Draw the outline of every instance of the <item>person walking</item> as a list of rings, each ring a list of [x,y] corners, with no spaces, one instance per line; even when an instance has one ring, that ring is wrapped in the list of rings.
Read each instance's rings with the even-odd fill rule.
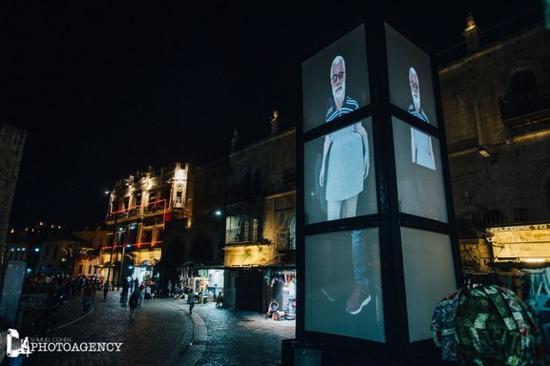
[[[195,303],[195,301],[193,289],[190,289],[189,291],[188,298],[189,310],[189,314],[192,315],[192,311],[194,307]]]
[[[93,289],[90,284],[84,288],[83,295],[83,301],[82,299],[83,306],[83,310],[85,313],[89,311],[91,305],[93,292]]]
[[[109,293],[109,285],[107,281],[106,280],[103,286],[103,302],[106,302],[108,291]]]
[[[132,319],[134,318],[135,310],[138,304],[139,300],[139,294],[138,290],[134,290],[136,291],[133,291],[130,297],[128,302],[130,310],[130,318]]]

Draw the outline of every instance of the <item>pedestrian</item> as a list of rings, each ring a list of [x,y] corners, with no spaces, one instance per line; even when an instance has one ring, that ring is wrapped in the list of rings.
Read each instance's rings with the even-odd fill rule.
[[[148,283],[147,286],[145,288],[145,295],[144,297],[145,301],[148,301],[152,299],[152,292],[151,287]]]
[[[120,296],[120,302],[123,307],[125,307],[128,296],[129,288],[129,281],[127,280],[123,280],[122,289]]]
[[[167,286],[168,296],[171,296],[172,294],[172,284],[171,280],[169,280]]]
[[[190,289],[189,291],[188,298],[189,310],[189,314],[192,315],[192,311],[194,307],[195,303],[195,301],[193,289]]]
[[[93,290],[90,284],[89,284],[84,288],[83,295],[83,301],[82,299],[83,306],[83,310],[86,314],[90,308],[92,300]]]
[[[223,307],[223,291],[220,291],[217,296],[216,299],[216,307]]]
[[[142,283],[139,287],[138,292],[138,298],[139,300],[138,303],[140,307],[143,299],[144,301],[144,293],[145,291],[144,286]]]
[[[130,310],[130,318],[133,319],[134,317],[135,310],[138,304],[139,299],[139,295],[138,290],[134,290],[136,291],[133,291],[130,297],[128,302]]]
[[[109,285],[107,281],[105,281],[103,287],[103,293],[104,297],[103,301],[106,302],[108,291],[109,293]]]

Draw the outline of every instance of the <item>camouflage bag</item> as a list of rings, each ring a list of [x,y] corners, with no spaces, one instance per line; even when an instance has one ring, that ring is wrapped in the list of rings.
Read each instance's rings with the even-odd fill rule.
[[[458,356],[466,365],[487,366],[507,366],[548,365],[542,335],[526,305],[516,297],[511,290],[492,285],[490,286],[481,286],[469,289],[464,289],[459,296],[455,322],[456,328],[456,339],[458,343]]]
[[[456,327],[455,323],[458,304],[459,303],[460,291],[457,291],[450,294],[444,299],[437,304],[432,320],[431,329],[433,339],[437,347],[441,349],[442,355],[442,359],[446,361],[459,361],[458,350],[458,344],[456,336]]]

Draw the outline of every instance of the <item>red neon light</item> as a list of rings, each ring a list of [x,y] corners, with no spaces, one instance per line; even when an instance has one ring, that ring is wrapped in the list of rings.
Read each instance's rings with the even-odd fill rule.
[[[112,214],[116,214],[126,212],[136,208],[141,207],[141,205],[134,205],[136,206],[132,206],[126,209],[123,209],[118,211],[114,211],[110,212],[111,216]],[[160,202],[164,202],[164,209],[166,209],[166,199],[161,199],[156,201],[148,203],[146,206],[146,207]]]
[[[140,247],[143,245],[151,245],[153,246],[157,244],[163,243],[163,241],[152,241],[150,242],[140,242],[132,244],[116,245],[114,246],[115,250],[117,248],[121,248],[125,246],[135,246]],[[106,247],[102,247],[101,250],[109,249],[113,248],[110,246],[104,246]]]

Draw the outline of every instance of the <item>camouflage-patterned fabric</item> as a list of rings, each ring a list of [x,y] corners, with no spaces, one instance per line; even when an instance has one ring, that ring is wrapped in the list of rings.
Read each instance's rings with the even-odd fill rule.
[[[541,333],[538,329],[526,305],[516,297],[512,291],[492,285],[493,286],[481,286],[461,291],[459,298],[455,322],[459,356],[465,364],[479,366],[520,366],[549,365]]]
[[[442,359],[446,361],[459,361],[458,350],[458,342],[456,336],[456,327],[455,323],[458,304],[459,302],[460,290],[451,294],[437,304],[434,313],[431,326],[432,336],[437,347],[441,349]]]

